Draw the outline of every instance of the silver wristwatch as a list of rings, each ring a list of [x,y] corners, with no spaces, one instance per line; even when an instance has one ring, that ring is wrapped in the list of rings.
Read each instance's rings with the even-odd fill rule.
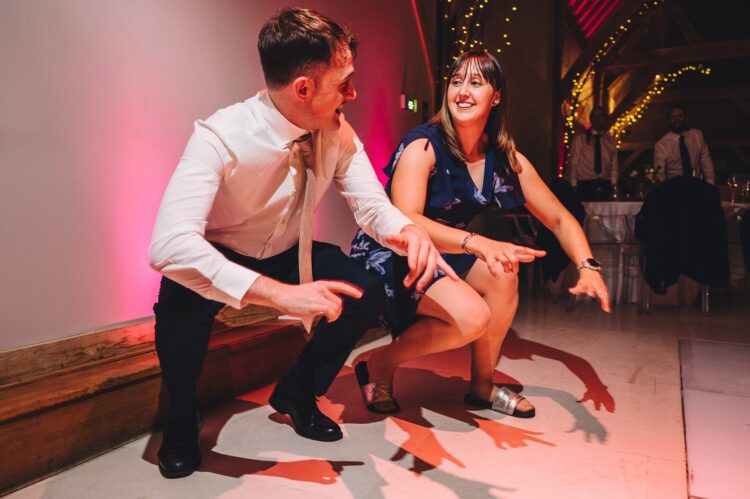
[[[594,270],[592,271],[601,272],[601,266],[600,262],[593,258],[587,258],[578,264],[577,267],[578,270],[585,269]]]

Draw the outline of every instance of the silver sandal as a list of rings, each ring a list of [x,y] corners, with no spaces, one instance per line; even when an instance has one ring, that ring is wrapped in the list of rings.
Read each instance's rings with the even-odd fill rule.
[[[518,411],[517,406],[520,401],[526,398],[503,386],[497,392],[492,402],[477,398],[469,393],[465,395],[464,400],[467,404],[493,410],[500,413],[522,418],[530,418],[535,416],[535,409],[533,408],[527,411]]]

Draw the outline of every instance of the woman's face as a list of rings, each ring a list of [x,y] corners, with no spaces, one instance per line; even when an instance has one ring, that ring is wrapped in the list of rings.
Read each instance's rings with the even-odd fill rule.
[[[447,101],[448,109],[455,125],[465,125],[475,123],[481,123],[482,127],[485,125],[493,106],[498,104],[500,99],[500,92],[496,90],[487,82],[474,65],[469,65],[468,68],[460,68],[450,79],[447,91]]]

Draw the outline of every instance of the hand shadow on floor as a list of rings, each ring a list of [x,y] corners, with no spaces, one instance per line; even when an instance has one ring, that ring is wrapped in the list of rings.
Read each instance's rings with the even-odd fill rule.
[[[464,405],[462,394],[468,392],[468,374],[470,370],[470,357],[466,347],[463,352],[446,352],[431,356],[429,364],[437,366],[451,366],[451,370],[466,373],[459,376],[442,375],[425,368],[402,367],[397,371],[394,383],[397,399],[400,393],[408,394],[408,403],[401,403],[402,412],[392,417],[394,421],[403,421],[402,429],[410,436],[395,456],[404,456],[417,440],[423,442],[433,433],[429,432],[420,437],[415,427],[432,428],[432,424],[423,416],[422,408],[438,413],[465,424],[465,428],[478,428],[488,434],[499,449],[524,447],[532,443],[547,445],[556,445],[537,437],[542,434],[498,422],[495,418],[508,418],[497,413],[492,413],[493,419],[475,414],[479,409]],[[586,408],[583,403],[590,399],[598,411],[602,406],[610,412],[615,411],[615,401],[589,362],[579,356],[533,341],[522,339],[515,329],[511,329],[503,345],[502,355],[508,358],[532,360],[535,355],[560,361],[585,384],[587,390],[580,401],[568,392],[549,387],[531,386],[526,388],[526,395],[550,397],[571,413],[574,419],[570,432],[581,431],[588,443],[594,438],[603,444],[607,438],[607,430]],[[364,408],[351,368],[345,367],[327,395],[333,406],[338,406],[338,417],[341,423],[364,424],[385,419],[385,415],[373,414]],[[460,465],[459,461],[435,442],[429,459],[423,459],[418,467],[426,469],[431,465],[439,464],[445,459]],[[525,389],[519,381],[497,370],[494,377],[496,384],[506,386],[520,393]],[[370,350],[355,361],[364,360],[376,350]]]
[[[437,413],[461,424],[450,424],[448,431],[468,432],[479,429],[491,437],[497,448],[505,450],[536,444],[554,446],[555,444],[540,437],[541,433],[514,426],[509,422],[521,420],[495,412],[466,405],[462,395],[468,391],[468,379],[461,376],[449,376],[422,368],[404,367],[397,372],[395,396],[401,401],[401,412],[392,416],[373,414],[365,409],[353,373],[347,368],[348,372],[343,372],[326,395],[332,406],[324,408],[324,412],[338,418],[339,422],[355,425],[381,421],[389,417],[409,435],[405,446],[419,445],[433,434],[429,431],[423,434],[417,427],[429,429],[435,427],[424,415],[426,411]],[[603,444],[607,439],[607,431],[593,415],[568,392],[547,387],[527,386],[523,393],[530,396],[546,396],[557,402],[573,416],[574,422],[570,431],[582,431],[587,442],[594,438]],[[441,453],[434,444],[435,451],[427,462],[432,463]],[[502,376],[509,385],[519,383],[508,376]],[[458,463],[458,459],[444,455],[445,459]],[[440,464],[443,459],[439,459],[435,464]]]
[[[345,468],[351,466],[363,466],[363,461],[335,461],[320,459],[305,459],[293,461],[282,461],[247,458],[223,454],[215,450],[221,430],[233,416],[257,409],[265,404],[236,399],[218,407],[203,411],[203,426],[200,436],[203,459],[198,471],[209,472],[224,476],[238,478],[244,475],[272,476],[292,480],[327,485],[335,483]],[[157,466],[157,453],[162,441],[162,432],[152,434],[143,453],[143,459]],[[258,391],[263,393],[269,391],[267,387]]]
[[[586,391],[579,402],[592,401],[596,410],[600,410],[602,406],[610,413],[615,412],[616,403],[614,399],[599,377],[591,364],[586,360],[574,354],[537,342],[521,338],[515,329],[511,328],[508,333],[502,347],[501,356],[509,359],[518,360],[523,359],[532,360],[534,355],[560,361],[565,366],[585,384]]]

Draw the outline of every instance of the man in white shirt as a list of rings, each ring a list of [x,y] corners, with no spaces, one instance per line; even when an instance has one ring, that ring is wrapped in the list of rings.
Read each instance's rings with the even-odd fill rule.
[[[591,128],[584,134],[578,134],[574,137],[571,150],[567,179],[576,190],[581,201],[600,201],[609,200],[618,181],[618,160],[615,140],[606,131],[608,119],[607,111],[602,106],[597,106],[592,109],[590,116]]]
[[[715,171],[708,147],[705,143],[702,132],[689,126],[688,114],[683,106],[675,105],[670,108],[668,112],[669,125],[670,131],[655,144],[654,163],[662,181],[679,175],[698,176],[699,171],[708,183],[715,184]]]
[[[390,204],[354,131],[341,114],[341,107],[357,96],[352,81],[356,37],[323,15],[305,9],[282,9],[262,27],[258,45],[267,88],[252,98],[218,111],[205,121],[198,120],[181,159],[167,187],[157,218],[149,254],[151,265],[164,275],[155,310],[157,351],[170,400],[170,418],[158,456],[160,473],[169,478],[187,476],[199,466],[201,455],[198,440],[200,418],[197,411],[196,384],[207,349],[212,319],[225,304],[238,308],[250,303],[271,306],[308,324],[314,316],[323,316],[293,368],[280,379],[269,402],[279,413],[289,414],[298,435],[323,442],[343,438],[339,426],[319,411],[315,398],[325,393],[363,332],[377,321],[385,299],[377,278],[347,257],[334,245],[314,242],[308,251],[310,214],[332,182],[346,200],[360,226],[379,241],[402,254],[407,254],[411,271],[404,283],[423,289],[438,267],[457,279],[451,268],[444,262],[425,232]]]

